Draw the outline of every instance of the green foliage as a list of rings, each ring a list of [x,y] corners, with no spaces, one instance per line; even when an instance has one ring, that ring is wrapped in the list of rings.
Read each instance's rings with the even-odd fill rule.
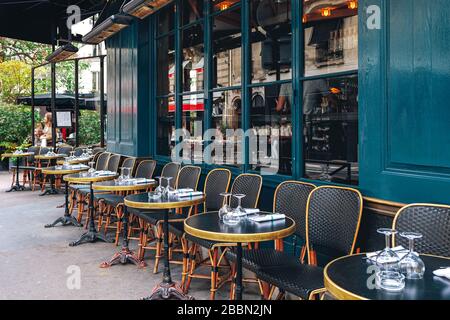
[[[31,82],[31,68],[25,63],[21,61],[15,60],[17,61],[7,61],[0,63],[0,99],[7,103],[14,103],[18,97],[22,95],[26,95],[30,94]]]
[[[25,148],[30,145],[32,128],[31,125],[31,110],[29,106],[7,105],[0,105],[0,149],[1,153],[14,151],[18,148]],[[40,121],[39,116],[39,112],[35,112],[35,122]]]
[[[98,144],[100,141],[100,116],[98,111],[80,110],[81,114],[79,120],[79,128],[80,132],[79,141],[80,145],[85,145]]]
[[[47,45],[20,40],[5,38],[0,36],[0,62],[11,60],[19,60],[30,65],[37,65],[45,62],[45,57],[51,53],[51,46]]]

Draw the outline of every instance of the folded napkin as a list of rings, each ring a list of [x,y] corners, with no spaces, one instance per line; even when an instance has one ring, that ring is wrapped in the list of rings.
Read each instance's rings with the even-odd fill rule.
[[[408,254],[409,251],[402,246],[398,246],[391,249],[399,256],[400,260],[401,259]],[[366,255],[368,259],[374,262],[376,262],[376,261],[378,254],[382,251],[379,251],[375,252],[367,253]]]
[[[446,268],[444,268],[438,269],[433,271],[433,274],[440,277],[444,277],[450,280],[450,267]]]
[[[71,165],[70,168],[72,169],[76,169],[74,170],[79,169],[89,168],[89,166],[81,165],[83,164],[80,164],[76,165]]]
[[[109,171],[101,170],[103,171],[98,171],[94,174],[97,176],[104,176],[115,175],[116,173]]]
[[[190,188],[181,188],[175,191],[178,193],[181,193],[194,192],[194,189]]]
[[[138,178],[139,179],[135,179],[137,185],[138,184],[147,184],[155,181],[154,179]]]
[[[259,209],[251,208],[246,208],[245,207],[244,212],[240,213],[234,212],[235,215],[240,217],[244,217],[252,214],[256,214],[260,212],[260,210]]]
[[[187,192],[177,193],[178,198],[189,198],[203,195],[203,193],[199,191],[196,191],[192,192]]]
[[[285,219],[285,215],[283,214],[278,213],[274,213],[272,214],[255,214],[248,217],[249,220],[256,222],[264,222],[278,220]]]

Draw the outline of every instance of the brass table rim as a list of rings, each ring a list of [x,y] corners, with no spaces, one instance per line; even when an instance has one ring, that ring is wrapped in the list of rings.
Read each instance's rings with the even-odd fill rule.
[[[19,154],[9,153],[5,153],[0,156],[2,157],[8,158],[19,157],[25,157],[32,156],[35,154],[31,152],[29,153],[23,153]]]
[[[131,191],[144,190],[156,184],[156,180],[152,182],[140,183],[141,184],[131,185],[113,185],[115,186],[109,185],[102,185],[99,183],[94,183],[92,187],[94,190],[105,191]],[[104,182],[106,181],[101,181]]]
[[[49,160],[63,158],[68,156],[64,154],[59,154],[54,156],[40,155],[36,155],[35,158],[39,160]]]
[[[204,239],[212,241],[231,242],[235,243],[240,242],[259,242],[280,239],[292,235],[295,231],[296,224],[294,220],[288,217],[284,218],[291,220],[292,224],[290,227],[281,230],[269,232],[262,233],[246,234],[238,234],[222,233],[207,231],[191,227],[187,222],[191,217],[184,220],[184,226],[185,232],[193,236]]]
[[[332,295],[341,300],[368,300],[368,298],[358,295],[343,288],[338,285],[329,277],[328,272],[328,268],[334,263],[340,260],[355,256],[361,256],[367,253],[358,253],[360,254],[347,255],[333,260],[327,264],[324,270],[324,286]],[[445,259],[450,259],[450,258],[428,254],[419,254],[423,256],[435,257]]]
[[[52,175],[63,175],[77,173],[85,171],[89,169],[89,167],[85,168],[73,169],[63,169],[59,170],[53,169],[49,169],[43,168],[41,169],[42,173]]]
[[[68,182],[80,183],[91,183],[110,180],[115,179],[118,175],[118,174],[106,176],[90,177],[74,177],[70,174],[64,176],[63,179]]]
[[[124,200],[124,204],[128,207],[140,209],[172,209],[183,208],[192,206],[200,204],[204,202],[206,198],[204,194],[201,198],[200,195],[198,198],[194,199],[187,200],[174,202],[138,202],[127,200],[126,196]]]

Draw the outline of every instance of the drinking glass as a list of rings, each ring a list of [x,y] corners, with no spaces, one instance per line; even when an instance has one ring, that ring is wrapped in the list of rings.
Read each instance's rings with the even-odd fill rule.
[[[244,194],[237,194],[232,196],[238,200],[238,205],[234,210],[235,213],[239,215],[244,215],[246,212],[244,208],[243,208],[241,204],[242,204],[242,199],[246,197],[246,195]]]
[[[425,271],[425,267],[424,263],[417,253],[414,252],[414,240],[422,238],[422,234],[414,232],[401,232],[400,235],[402,237],[408,239],[409,247],[409,251],[407,255],[400,260],[399,264],[401,272],[405,275],[407,279],[422,279]]]
[[[90,162],[88,163],[90,168],[88,171],[88,173],[92,175],[95,171],[96,171],[94,167],[95,163],[96,162]]]
[[[163,176],[159,176],[157,177],[156,177],[159,181],[158,187],[153,190],[157,193],[158,193],[162,195],[162,194],[164,191],[164,187],[162,185],[162,181],[164,178]]]
[[[167,184],[164,190],[163,195],[166,200],[171,200],[170,197],[171,194],[173,194],[174,188],[171,187],[170,182],[173,178],[174,177],[164,177],[164,178],[167,182]]]
[[[376,257],[376,262],[380,269],[376,274],[376,282],[378,286],[382,289],[387,291],[391,291],[395,292],[400,291],[404,288],[405,284],[405,277],[400,273],[399,264],[399,257],[396,252],[391,249],[391,236],[397,233],[397,231],[392,229],[385,228],[381,228],[376,231],[385,236],[385,241],[386,245],[384,250],[380,251]]]
[[[227,214],[233,211],[229,204],[229,200],[232,194],[230,193],[222,193],[220,194],[223,198],[224,196],[224,203],[222,207],[220,208],[218,213],[220,222],[221,221],[223,221],[223,217]]]
[[[129,180],[131,176],[130,175],[130,171],[131,171],[129,167],[124,167],[124,178],[127,180]]]

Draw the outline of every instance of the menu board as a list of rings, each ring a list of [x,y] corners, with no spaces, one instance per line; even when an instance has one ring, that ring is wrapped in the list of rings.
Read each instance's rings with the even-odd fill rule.
[[[72,127],[72,112],[70,111],[57,111],[56,114],[56,127],[60,128],[67,127]]]

